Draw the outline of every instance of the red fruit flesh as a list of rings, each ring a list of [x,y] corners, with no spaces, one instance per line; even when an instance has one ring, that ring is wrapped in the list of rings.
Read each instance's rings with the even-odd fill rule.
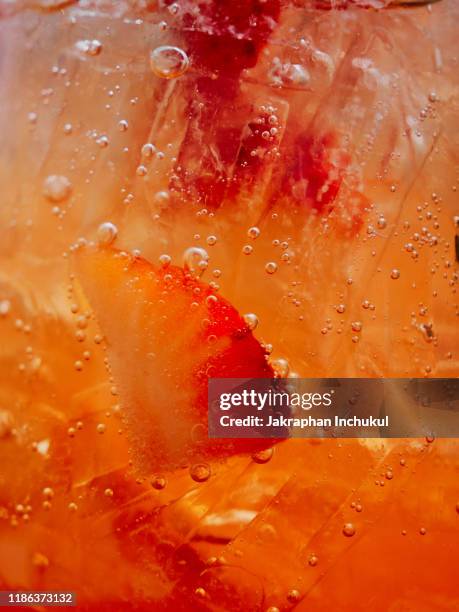
[[[214,0],[209,2],[193,2],[181,4],[182,26],[186,50],[198,75],[191,83],[193,91],[188,109],[189,125],[179,156],[175,174],[179,177],[179,189],[206,208],[216,209],[221,205],[232,177],[215,159],[223,160],[228,168],[236,162],[244,125],[234,124],[234,117],[241,113],[236,104],[231,108],[239,93],[239,76],[243,70],[254,67],[262,49],[276,25],[280,14],[280,0],[236,0],[232,2],[220,2]],[[228,126],[228,114],[232,118],[233,125]],[[196,169],[194,159],[200,159],[200,165]]]
[[[79,250],[75,259],[78,280],[93,309],[107,343],[114,381],[118,389],[133,447],[142,470],[172,469],[189,461],[244,452],[253,452],[270,443],[266,440],[212,440],[207,438],[207,382],[209,378],[272,378],[274,373],[266,360],[265,352],[234,307],[205,284],[176,266],[156,267],[141,258],[108,248],[97,249],[85,248]]]
[[[296,155],[293,166],[290,180],[295,184],[303,183],[304,187],[303,191],[305,199],[311,207],[319,212],[325,212],[330,210],[340,188],[346,168],[350,161],[349,155],[339,148],[336,135],[329,133],[320,138],[314,138],[307,132],[300,135],[296,142],[295,151]]]
[[[218,0],[185,3],[181,6],[184,33],[189,46],[189,52],[196,67],[229,76],[236,76],[244,69],[255,65],[259,53],[271,33],[279,18],[280,10],[280,0],[234,0],[230,2],[222,2]]]

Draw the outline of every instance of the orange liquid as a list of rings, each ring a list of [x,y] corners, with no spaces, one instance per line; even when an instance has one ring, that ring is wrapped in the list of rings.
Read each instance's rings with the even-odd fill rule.
[[[141,398],[137,426],[154,429],[159,399],[168,425],[167,406],[179,404],[179,392],[195,393],[189,378],[173,378],[166,399],[161,381],[175,361],[181,372],[191,372],[197,359],[195,350],[173,349],[196,332],[186,316],[166,307],[160,315],[170,317],[169,334],[147,345],[156,303],[153,299],[150,318],[122,317],[110,283],[96,308],[73,261],[78,245],[94,242],[140,255],[155,267],[169,261],[199,277],[243,315],[256,314],[255,338],[267,348],[270,366],[283,375],[307,377],[457,377],[458,371],[456,230],[458,169],[457,29],[459,6],[452,0],[412,9],[324,10],[312,2],[260,2],[169,3],[0,3],[2,109],[0,240],[0,585],[1,589],[74,590],[81,610],[392,610],[452,610],[459,606],[455,554],[459,541],[458,441],[454,440],[288,440],[275,445],[273,454],[187,457],[179,469],[151,451],[147,467],[126,416],[132,396],[125,390],[136,380],[159,381],[134,395]],[[176,51],[151,53],[164,45]],[[101,328],[102,311],[111,331]],[[147,349],[138,349],[145,331]]]

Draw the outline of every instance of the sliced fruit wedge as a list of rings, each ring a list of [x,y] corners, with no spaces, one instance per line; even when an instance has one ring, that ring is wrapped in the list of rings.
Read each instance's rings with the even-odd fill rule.
[[[177,266],[157,267],[139,257],[109,248],[94,248],[86,247],[78,250],[75,258],[76,276],[93,310],[106,340],[111,371],[120,397],[137,464],[145,472],[161,469],[172,469],[197,461],[220,457],[242,452],[254,452],[270,444],[270,440],[216,440],[207,438],[207,384],[209,377],[226,378],[273,378],[273,372],[266,359],[266,353],[235,308],[209,286]]]

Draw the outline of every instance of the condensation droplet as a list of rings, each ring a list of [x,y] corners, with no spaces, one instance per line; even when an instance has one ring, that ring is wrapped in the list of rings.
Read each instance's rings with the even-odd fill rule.
[[[113,223],[109,222],[105,222],[98,226],[97,233],[97,237],[99,244],[104,245],[109,245],[114,242],[118,234],[118,229]]]
[[[189,59],[186,53],[180,48],[172,46],[160,46],[153,50],[150,55],[150,65],[153,72],[159,77],[169,79],[180,77],[186,72],[189,66]]]
[[[395,280],[399,279],[400,277],[400,271],[397,269],[393,269],[391,272],[391,278]]]
[[[72,186],[68,178],[62,175],[49,175],[45,180],[43,186],[43,194],[48,200],[55,203],[64,201],[69,197],[72,191]]]
[[[268,274],[274,274],[277,270],[278,267],[276,263],[274,262],[269,262],[265,265],[265,269]]]

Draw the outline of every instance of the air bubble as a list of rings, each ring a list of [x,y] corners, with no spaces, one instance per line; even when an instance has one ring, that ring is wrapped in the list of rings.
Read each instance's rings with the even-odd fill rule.
[[[203,249],[199,247],[189,247],[185,252],[183,258],[184,263],[184,267],[190,272],[198,276],[200,276],[207,267],[209,257],[207,252]]]
[[[347,537],[351,537],[355,535],[356,531],[355,526],[352,524],[354,523],[345,523],[345,525],[343,527],[342,533]]]
[[[398,269],[394,269],[391,271],[391,275],[390,275],[392,279],[396,280],[400,278],[400,271]]]
[[[269,274],[274,274],[277,270],[278,267],[276,263],[274,262],[268,262],[265,266],[265,271]]]
[[[177,47],[171,46],[160,46],[153,50],[150,55],[150,66],[152,70],[157,77],[168,79],[176,78],[182,76],[187,70],[189,66],[189,59],[185,51]]]
[[[102,50],[103,46],[99,40],[94,39],[92,40],[82,40],[78,41],[75,45],[76,49],[82,54],[86,56],[96,56],[100,54]]]
[[[254,330],[257,326],[259,321],[258,322],[258,317],[254,314],[253,313],[249,313],[242,316],[245,322],[250,330]]]
[[[6,317],[9,313],[11,309],[11,303],[9,300],[5,299],[4,300],[0,300],[0,316],[2,317]]]
[[[154,195],[154,200],[156,204],[160,207],[165,208],[168,204],[170,200],[170,195],[168,191],[163,190],[158,192]]]
[[[264,464],[268,462],[272,459],[274,453],[274,449],[272,448],[267,448],[252,454],[252,459],[255,463],[260,464]]]
[[[169,266],[171,262],[171,257],[167,254],[161,254],[159,258],[159,262],[162,267],[165,268]]]
[[[287,596],[287,599],[292,603],[296,603],[300,601],[301,597],[301,596],[300,592],[296,589],[291,589],[293,590],[290,590]]]
[[[190,467],[190,475],[192,479],[196,482],[204,482],[208,480],[211,474],[211,471],[209,465],[204,463],[196,464]]]
[[[12,431],[13,427],[13,422],[10,413],[4,410],[0,410],[0,439],[8,437]]]
[[[109,222],[105,222],[98,226],[97,237],[99,244],[104,245],[109,245],[114,242],[118,234],[118,229],[113,223]]]
[[[142,146],[141,151],[142,156],[149,158],[153,156],[156,151],[156,149],[154,145],[150,143],[147,143]]]
[[[45,180],[43,186],[43,194],[49,201],[57,203],[66,200],[70,195],[72,191],[72,186],[68,178],[62,175],[50,175]]]
[[[271,364],[273,367],[278,377],[285,378],[287,377],[290,370],[290,368],[289,364],[287,360],[283,358],[279,358],[272,361]]]
[[[152,478],[151,483],[152,487],[157,490],[161,490],[165,488],[167,483],[165,476],[157,475]]]

